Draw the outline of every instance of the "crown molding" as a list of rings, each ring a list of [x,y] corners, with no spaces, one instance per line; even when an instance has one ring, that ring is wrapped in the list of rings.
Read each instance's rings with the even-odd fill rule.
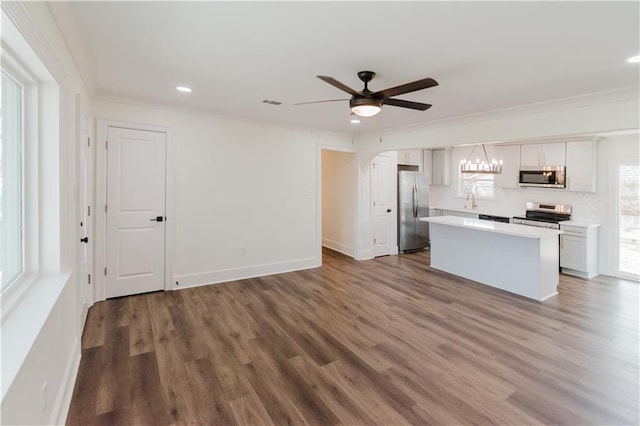
[[[67,79],[67,74],[64,68],[58,59],[55,53],[40,30],[28,9],[26,3],[21,1],[2,1],[2,10],[13,23],[29,45],[33,50],[45,66],[53,78],[60,84]]]

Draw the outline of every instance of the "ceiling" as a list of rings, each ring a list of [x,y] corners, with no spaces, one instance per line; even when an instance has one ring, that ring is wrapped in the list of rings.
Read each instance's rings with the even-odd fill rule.
[[[640,3],[634,2],[165,2],[107,2],[50,2],[50,6],[92,97],[129,100],[294,126],[339,132],[363,132],[414,125],[494,110],[640,85],[640,64],[627,64],[626,59],[640,53]],[[349,96],[315,77],[326,74],[359,91],[363,87],[356,74],[359,70],[372,70],[378,74],[369,86],[373,91],[432,76],[441,85],[397,98],[433,104],[425,113],[386,105],[380,115],[350,125],[348,101],[292,106],[299,102],[345,98]],[[186,94],[175,91],[177,85],[190,86],[194,92]],[[280,106],[265,104],[263,99],[283,102]]]

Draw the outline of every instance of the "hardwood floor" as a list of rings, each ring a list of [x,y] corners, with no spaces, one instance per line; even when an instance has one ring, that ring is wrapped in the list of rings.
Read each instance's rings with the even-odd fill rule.
[[[385,425],[414,424],[639,424],[638,284],[605,277],[587,280],[562,275],[558,296],[539,303],[428,268],[428,252],[358,262],[326,249],[322,268],[195,288],[134,296],[97,303],[90,310],[82,342],[82,358],[67,423],[73,425],[102,424],[222,424],[267,425],[302,424],[332,425],[339,424]]]

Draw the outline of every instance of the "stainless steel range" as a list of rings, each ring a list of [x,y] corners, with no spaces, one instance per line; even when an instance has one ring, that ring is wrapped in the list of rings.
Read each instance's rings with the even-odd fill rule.
[[[526,202],[526,213],[525,217],[513,217],[510,223],[555,229],[560,229],[560,222],[570,220],[571,218],[571,205],[531,202]]]

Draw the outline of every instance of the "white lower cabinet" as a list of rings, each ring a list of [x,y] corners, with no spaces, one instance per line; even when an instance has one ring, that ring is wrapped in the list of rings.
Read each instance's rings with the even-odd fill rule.
[[[578,225],[574,224],[570,225],[565,225],[561,224],[560,228],[564,233],[560,235],[560,264],[563,273],[589,278],[598,275],[598,258],[597,254],[598,244],[598,229],[599,225]]]

